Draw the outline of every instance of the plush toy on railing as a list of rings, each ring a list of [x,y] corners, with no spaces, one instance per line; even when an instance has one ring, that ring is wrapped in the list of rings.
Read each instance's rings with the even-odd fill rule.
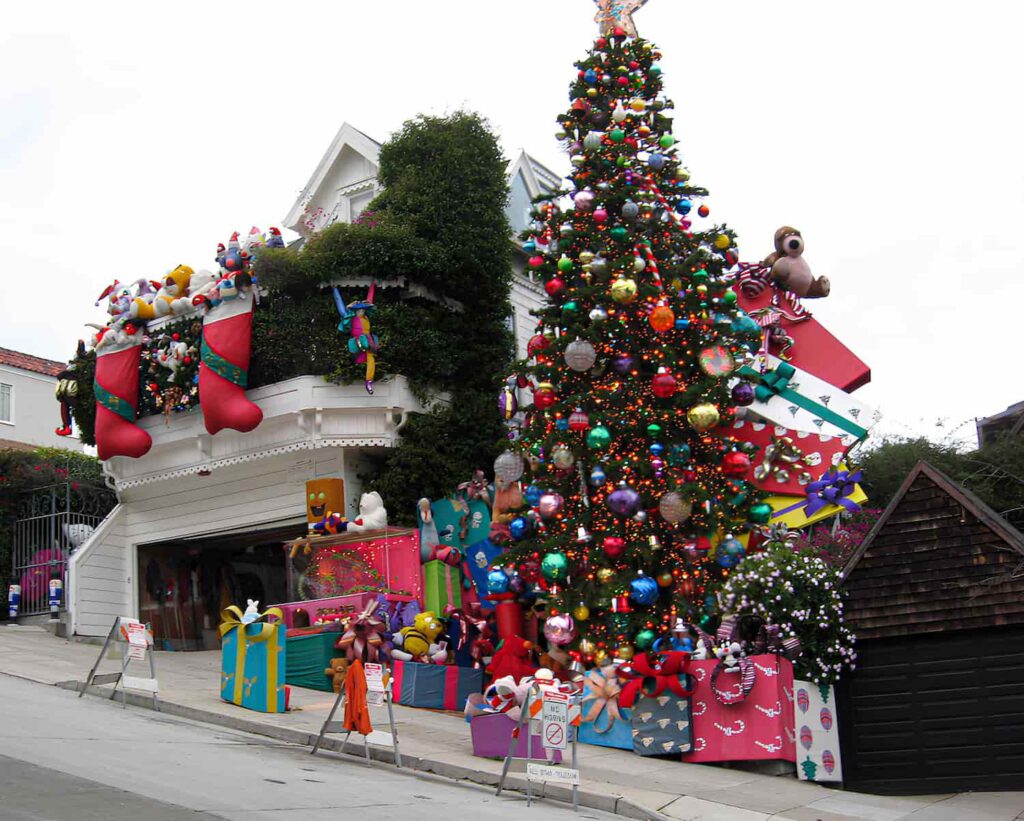
[[[168,315],[185,313],[189,307],[188,301],[184,299],[189,287],[193,269],[186,265],[180,264],[163,276],[155,296],[141,295],[132,300],[129,312],[132,319],[150,320]]]
[[[320,535],[332,535],[348,531],[349,521],[343,515],[332,512],[328,512],[321,521],[313,524],[312,529],[313,532]]]
[[[372,491],[361,495],[359,506],[359,517],[348,522],[347,532],[359,532],[383,530],[388,526],[388,515],[381,496],[378,492]]]
[[[815,277],[803,256],[804,242],[799,231],[789,226],[783,226],[776,231],[774,238],[775,252],[766,257],[762,264],[771,269],[771,277],[782,288],[804,298],[826,298],[830,292],[830,280],[823,276]]]
[[[338,326],[338,331],[351,334],[348,344],[350,352],[354,355],[356,364],[365,364],[365,388],[368,394],[373,394],[373,381],[375,373],[375,355],[379,348],[379,338],[372,333],[369,316],[375,309],[374,301],[375,283],[371,283],[366,299],[354,302],[346,306],[337,287],[332,288],[335,302],[341,321]]]
[[[444,629],[442,622],[429,610],[416,615],[413,627],[404,627],[393,636],[394,648],[391,653],[392,657],[404,661],[443,664],[448,660],[447,643],[436,641]]]

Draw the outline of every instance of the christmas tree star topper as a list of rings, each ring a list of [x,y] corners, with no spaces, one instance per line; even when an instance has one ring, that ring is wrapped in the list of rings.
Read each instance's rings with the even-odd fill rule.
[[[627,36],[634,37],[638,36],[632,17],[634,13],[645,5],[648,0],[594,0],[599,9],[595,18],[603,35],[611,35],[617,27],[625,31]]]

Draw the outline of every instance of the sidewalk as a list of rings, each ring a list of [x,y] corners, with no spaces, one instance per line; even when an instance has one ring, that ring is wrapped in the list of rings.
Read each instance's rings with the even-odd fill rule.
[[[639,819],[678,819],[682,821],[763,821],[770,819],[797,821],[895,821],[912,817],[913,821],[1013,821],[1024,818],[1024,792],[963,794],[914,797],[882,797],[835,790],[785,777],[774,777],[718,767],[644,758],[625,751],[579,745],[580,805]],[[333,702],[332,694],[292,687],[290,713],[261,715],[222,701],[219,697],[220,652],[162,653],[155,655],[163,712],[310,747]],[[502,762],[472,757],[468,725],[458,716],[395,705],[394,710],[404,766],[454,779],[495,786]],[[100,651],[98,646],[61,640],[36,627],[0,626],[0,673],[69,688],[84,679]],[[390,737],[376,731],[370,738],[375,759],[391,761]],[[569,789],[549,785],[543,793],[552,798],[569,801]],[[386,709],[374,708],[374,726],[387,728]],[[340,751],[342,736],[331,736],[324,749]],[[347,751],[361,756],[362,745],[352,741]],[[112,673],[118,666],[110,659],[100,669]],[[512,780],[513,789],[525,785],[521,777]],[[147,707],[149,701],[140,697],[134,702]]]

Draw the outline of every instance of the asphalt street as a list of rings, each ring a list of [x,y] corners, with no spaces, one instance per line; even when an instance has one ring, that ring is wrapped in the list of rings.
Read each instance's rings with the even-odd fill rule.
[[[573,813],[571,808],[545,801],[528,808],[520,796],[495,798],[492,790],[394,770],[384,765],[369,766],[328,753],[314,758],[307,749],[188,721],[89,697],[78,700],[75,693],[0,675],[0,821],[167,821],[221,819],[236,821],[338,821],[339,813],[354,812],[364,821],[399,818],[408,821],[461,817],[477,821],[531,819],[610,819],[615,817],[591,810]]]

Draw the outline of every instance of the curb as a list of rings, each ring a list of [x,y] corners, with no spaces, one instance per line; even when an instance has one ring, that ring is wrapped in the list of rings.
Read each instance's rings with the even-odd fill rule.
[[[178,704],[160,699],[158,712],[164,714],[283,741],[298,746],[312,748],[318,736],[304,731],[272,726],[244,718],[237,718],[210,711]],[[465,782],[486,787],[496,787],[500,778],[497,774],[445,762],[415,756],[402,753],[402,770],[425,773],[449,780]],[[578,791],[579,806],[642,821],[672,821],[668,817],[622,796],[599,792],[580,787]],[[571,787],[552,784],[535,786],[534,796],[570,805],[572,801]],[[320,749],[344,755],[360,761],[365,760],[358,744],[355,752],[345,752],[342,740],[325,736]],[[369,746],[371,761],[394,765],[393,749]],[[525,795],[527,782],[521,774],[510,774],[506,780],[505,790]],[[127,704],[154,711],[150,697],[128,692]],[[68,680],[52,685],[62,689],[78,693],[83,683],[76,680]],[[89,692],[92,697],[110,699],[104,691]],[[30,681],[36,681],[27,677],[15,676]]]

